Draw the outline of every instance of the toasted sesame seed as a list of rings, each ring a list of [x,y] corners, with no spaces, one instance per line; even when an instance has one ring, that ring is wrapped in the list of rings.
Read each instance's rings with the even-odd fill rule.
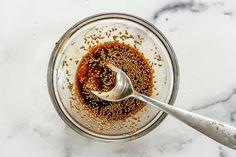
[[[142,109],[146,105],[142,101],[131,98],[118,102],[108,102],[100,99],[91,93],[90,89],[92,88],[101,91],[107,91],[111,90],[114,86],[115,81],[115,73],[105,66],[108,63],[112,64],[117,67],[122,69],[129,77],[136,91],[149,96],[152,94],[153,82],[153,71],[150,64],[141,52],[137,49],[127,44],[118,42],[117,40],[118,36],[113,37],[114,41],[107,42],[103,43],[99,43],[95,45],[90,47],[88,51],[78,65],[76,75],[77,76],[75,84],[75,92],[82,104],[86,110],[90,111],[90,113],[97,117],[103,118],[109,121],[116,120],[123,120],[129,117],[134,115]],[[91,34],[90,38],[98,38],[92,35]],[[137,126],[137,124],[133,122],[133,127]],[[124,40],[128,35],[126,32],[126,37],[124,36]],[[106,32],[106,36],[110,34]],[[111,30],[115,32],[115,29]],[[127,37],[133,37],[131,35]],[[134,120],[138,120],[135,117]],[[80,67],[85,66],[82,68]]]

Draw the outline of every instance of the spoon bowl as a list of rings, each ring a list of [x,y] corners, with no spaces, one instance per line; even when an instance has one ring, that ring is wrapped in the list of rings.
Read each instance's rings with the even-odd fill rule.
[[[130,97],[134,91],[131,80],[130,79],[122,70],[110,64],[108,64],[107,67],[109,67],[112,71],[116,72],[116,83],[115,87],[111,90],[107,92],[100,92],[92,90],[90,91],[98,97],[104,100],[113,102],[120,101],[124,100]]]

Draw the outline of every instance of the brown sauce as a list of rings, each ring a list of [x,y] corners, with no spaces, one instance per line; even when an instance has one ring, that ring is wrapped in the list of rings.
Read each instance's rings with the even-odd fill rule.
[[[113,41],[98,44],[90,48],[78,65],[76,73],[75,84],[76,94],[84,107],[90,112],[101,118],[105,118],[108,120],[120,120],[125,119],[133,115],[142,109],[146,104],[142,102],[133,98],[129,98],[129,99],[118,102],[110,102],[102,100],[97,97],[91,93],[91,89],[98,91],[108,91],[112,89],[115,85],[116,81],[116,73],[111,70],[105,65],[109,63],[123,70],[130,78],[134,88],[136,91],[149,96],[152,94],[153,83],[152,74],[152,69],[148,62],[143,55],[135,48],[127,44]]]

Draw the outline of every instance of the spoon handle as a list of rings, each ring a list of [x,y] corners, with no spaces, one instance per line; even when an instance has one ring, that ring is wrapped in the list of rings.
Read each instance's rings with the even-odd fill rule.
[[[135,92],[131,95],[134,97],[145,102],[154,106],[175,117],[176,118],[195,129],[209,137],[222,144],[233,149],[236,149],[236,128],[227,125],[214,120],[194,113],[175,107],[159,101],[136,92]]]

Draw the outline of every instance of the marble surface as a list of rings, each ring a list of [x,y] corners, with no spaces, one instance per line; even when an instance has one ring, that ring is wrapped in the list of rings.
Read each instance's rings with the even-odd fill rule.
[[[35,1],[31,0],[0,0],[0,88],[0,157],[27,156],[34,157],[51,156],[64,157],[87,156],[106,156],[123,157],[127,156],[144,157],[148,156],[169,157],[200,157],[236,157],[236,152],[217,143],[170,116],[168,116],[160,126],[147,135],[134,141],[121,143],[104,143],[93,141],[79,135],[66,126],[57,114],[49,98],[46,79],[48,62],[55,43],[68,28],[78,21],[90,15],[103,12],[122,12],[139,16],[149,21],[159,28],[170,41],[176,53],[180,68],[180,84],[178,96],[175,105],[181,108],[216,119],[236,127],[236,50],[235,46],[236,36],[236,0],[209,0],[205,1],[177,0],[147,0],[128,1],[124,0],[115,1],[105,0],[96,1],[88,0],[72,0],[68,1],[48,0]]]

